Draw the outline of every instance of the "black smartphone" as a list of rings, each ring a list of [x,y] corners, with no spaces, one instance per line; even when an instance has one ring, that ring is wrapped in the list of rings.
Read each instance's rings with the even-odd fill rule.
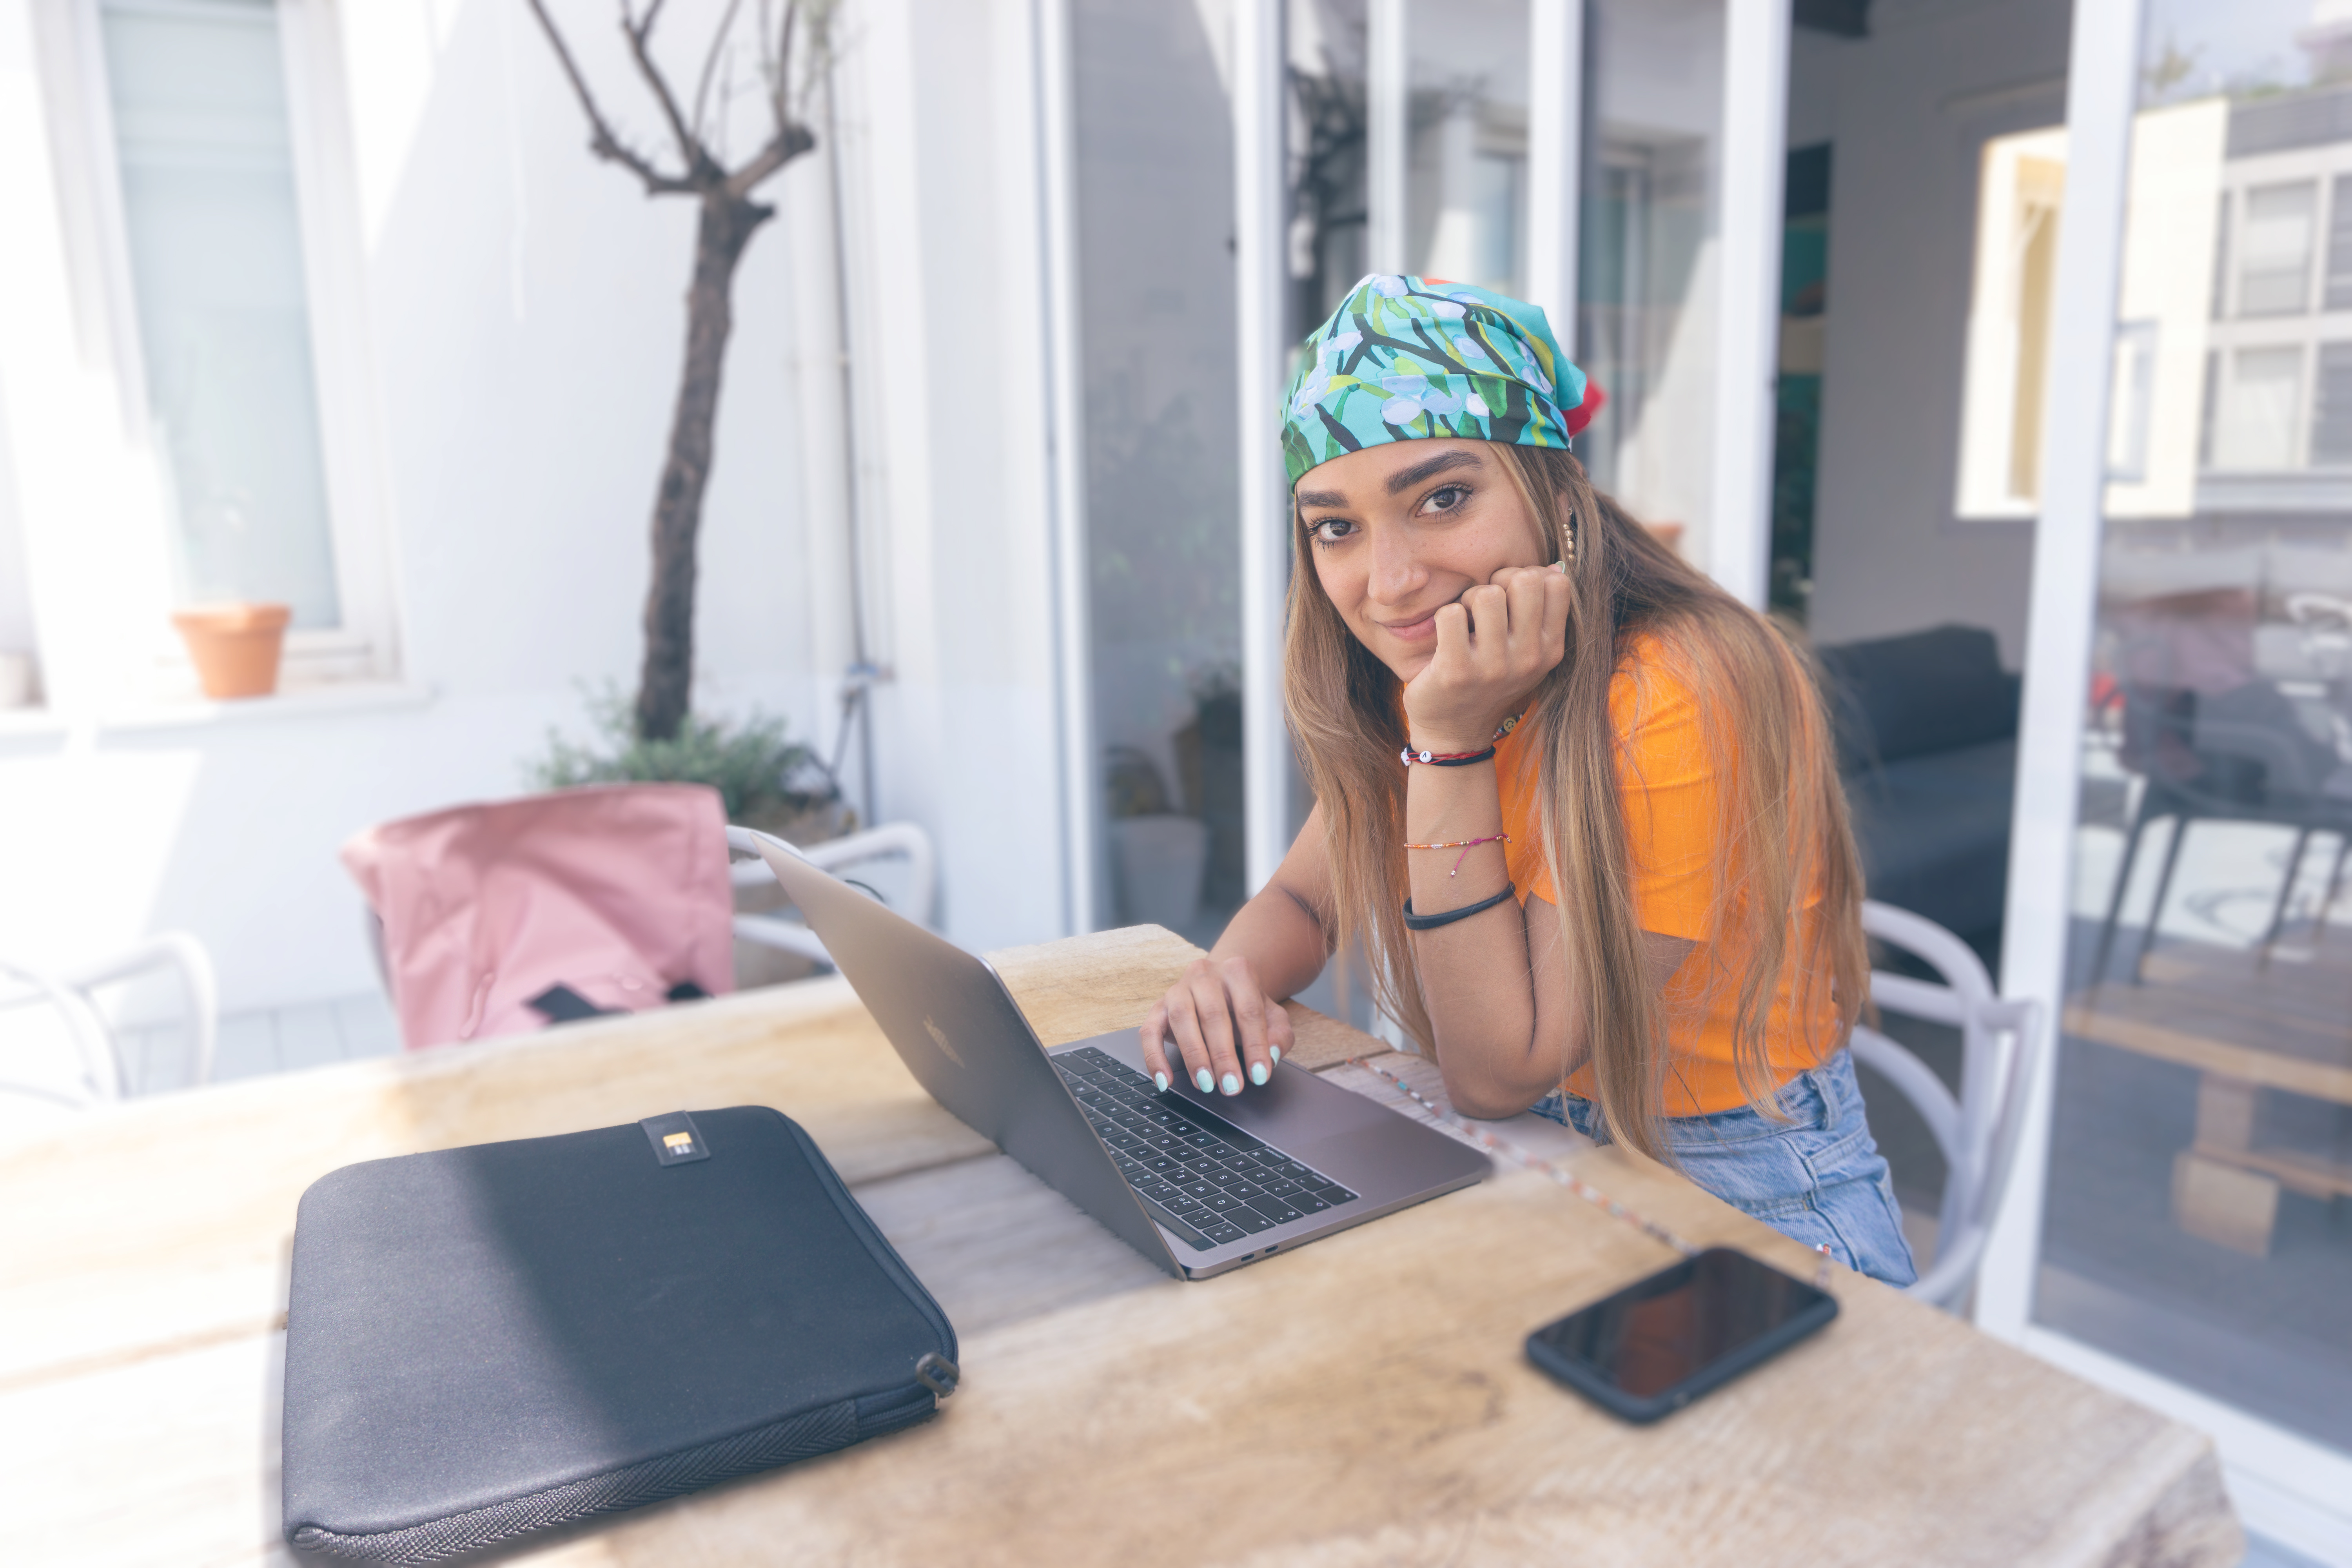
[[[1705,1250],[1535,1331],[1527,1342],[1527,1355],[1544,1372],[1630,1422],[1651,1423],[1768,1359],[1834,1319],[1837,1301],[1824,1291],[1730,1247]]]

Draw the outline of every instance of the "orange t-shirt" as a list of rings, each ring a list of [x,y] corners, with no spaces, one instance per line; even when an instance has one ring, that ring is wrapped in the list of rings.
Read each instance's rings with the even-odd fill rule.
[[[1718,877],[1717,830],[1718,767],[1708,753],[1696,694],[1675,671],[1659,639],[1646,635],[1634,637],[1611,684],[1611,722],[1621,742],[1621,792],[1637,921],[1643,931],[1699,942],[1663,992],[1668,1058],[1662,1108],[1669,1117],[1711,1114],[1748,1104],[1736,1070],[1733,1045],[1743,954],[1727,951],[1720,967],[1706,962]],[[1530,895],[1559,902],[1543,863],[1537,759],[1520,729],[1497,744],[1497,773],[1509,873],[1523,901]],[[1837,1017],[1826,987],[1817,987],[1805,1016],[1784,979],[1767,1021],[1767,1054],[1777,1084],[1824,1060],[1835,1042]],[[1589,1064],[1568,1079],[1567,1091],[1590,1099],[1597,1091]],[[1817,881],[1803,899],[1808,911],[1817,907],[1822,894]],[[1736,748],[1723,763],[1737,767]]]

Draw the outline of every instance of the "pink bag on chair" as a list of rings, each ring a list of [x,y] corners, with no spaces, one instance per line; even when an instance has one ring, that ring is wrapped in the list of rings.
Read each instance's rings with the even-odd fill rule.
[[[382,925],[384,973],[408,1049],[537,1030],[554,1021],[595,1011],[635,1011],[678,997],[732,990],[732,903],[723,806],[717,791],[698,784],[653,784],[586,787],[453,808],[381,825],[353,837],[340,852]]]

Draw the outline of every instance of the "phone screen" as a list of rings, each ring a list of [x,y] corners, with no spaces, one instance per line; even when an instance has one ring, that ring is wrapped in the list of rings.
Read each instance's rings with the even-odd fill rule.
[[[1749,1365],[1834,1317],[1836,1302],[1824,1292],[1731,1248],[1713,1248],[1681,1262],[1536,1331],[1529,1348],[1547,1364],[1556,1356],[1579,1374],[1577,1384],[1594,1383],[1638,1401],[1651,1400],[1697,1382],[1704,1386],[1722,1380],[1705,1374]]]

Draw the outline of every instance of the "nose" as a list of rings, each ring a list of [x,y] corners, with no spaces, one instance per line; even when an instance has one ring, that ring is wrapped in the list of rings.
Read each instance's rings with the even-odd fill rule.
[[[1400,604],[1411,598],[1427,577],[1416,556],[1410,533],[1406,529],[1374,527],[1371,531],[1371,564],[1369,592],[1373,600],[1384,604]]]

